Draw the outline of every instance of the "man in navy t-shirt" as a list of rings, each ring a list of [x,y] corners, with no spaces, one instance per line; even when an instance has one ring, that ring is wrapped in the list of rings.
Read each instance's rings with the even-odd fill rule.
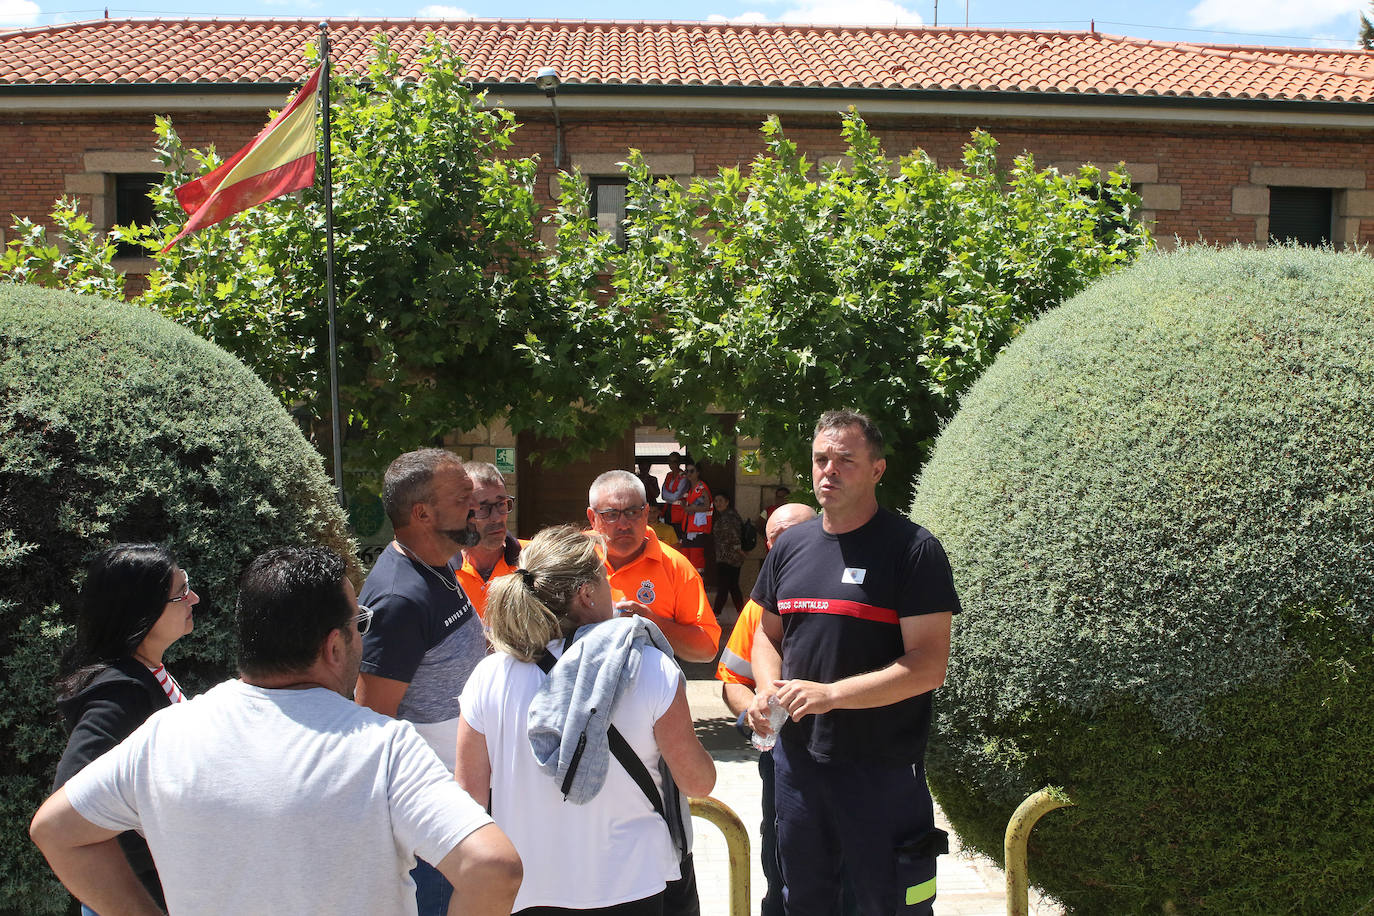
[[[789,713],[774,751],[779,850],[789,916],[838,913],[841,869],[850,879],[860,912],[869,916],[933,913],[936,855],[944,849],[944,834],[936,829],[923,764],[933,691],[945,681],[952,615],[960,610],[949,563],[938,541],[927,530],[877,506],[876,487],[885,469],[881,434],[866,416],[850,411],[830,411],[820,417],[813,442],[812,478],[823,518],[788,529],[769,553],[751,596],[764,610],[751,658],[757,689],[749,720],[754,730],[769,733],[768,708],[771,697]]]
[[[383,714],[411,722],[451,771],[454,767],[459,707],[458,697],[471,671],[486,654],[487,644],[480,620],[459,582],[449,560],[463,547],[476,543],[474,486],[459,456],[442,449],[428,448],[402,454],[389,465],[383,481],[383,502],[396,536],[373,564],[358,600],[373,611],[372,627],[363,638],[363,651],[356,693],[357,702]],[[419,916],[447,913],[451,886],[431,864],[420,861],[412,872],[416,885]]]

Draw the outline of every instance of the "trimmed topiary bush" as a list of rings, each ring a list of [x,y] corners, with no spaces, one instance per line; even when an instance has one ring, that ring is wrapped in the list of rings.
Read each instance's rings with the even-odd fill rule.
[[[168,543],[188,572],[203,601],[197,606],[195,632],[175,645],[167,658],[178,679],[193,693],[232,671],[231,617],[238,574],[250,558],[272,545],[318,542],[353,557],[353,549],[318,456],[266,387],[238,360],[165,319],[133,306],[26,286],[0,284],[0,686],[0,742],[0,909],[21,913],[63,913],[69,899],[27,837],[27,823],[47,793],[66,737],[54,704],[53,682],[62,650],[70,640],[75,601],[86,561],[97,550],[119,540]]]
[[[1362,255],[1288,248],[1262,250],[1196,248],[1152,257],[1095,285],[1029,327],[968,393],[921,476],[911,515],[943,539],[966,610],[957,618],[948,686],[940,692],[928,764],[932,787],[958,832],[981,851],[1000,860],[1004,825],[1019,800],[1045,785],[1063,786],[1078,806],[1051,814],[1034,830],[1030,852],[1031,879],[1076,913],[1353,914],[1374,906],[1374,441],[1374,261]]]

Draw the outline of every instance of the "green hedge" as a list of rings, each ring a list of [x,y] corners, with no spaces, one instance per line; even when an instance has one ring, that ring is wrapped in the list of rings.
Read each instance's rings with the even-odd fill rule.
[[[47,792],[66,737],[55,709],[52,683],[61,651],[69,640],[85,560],[111,542],[142,540],[168,543],[188,571],[200,596],[195,632],[171,649],[168,664],[191,693],[232,671],[231,616],[238,574],[250,558],[272,544],[322,542],[352,558],[353,549],[318,456],[264,385],[236,359],[163,318],[129,305],[25,286],[0,284],[0,697],[0,908],[23,913],[62,913],[68,899],[27,837],[27,823]]]
[[[1150,258],[1093,286],[1027,329],[968,394],[920,479],[911,516],[932,528],[948,548],[966,612],[957,618],[948,686],[938,694],[929,779],[957,830],[981,851],[999,859],[1005,822],[1020,799],[1044,785],[1063,785],[1078,806],[1049,815],[1032,834],[1031,879],[1078,913],[1352,914],[1374,906],[1374,383],[1374,263],[1368,256],[1289,248],[1263,250],[1194,248]]]

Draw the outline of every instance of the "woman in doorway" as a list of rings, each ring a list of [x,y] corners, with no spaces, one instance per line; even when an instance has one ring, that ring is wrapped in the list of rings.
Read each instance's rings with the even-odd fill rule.
[[[743,521],[733,506],[731,494],[722,490],[714,496],[714,528],[717,589],[713,604],[713,613],[719,618],[724,608],[727,596],[733,601],[737,615],[743,610],[744,602],[740,584],[740,575],[745,556],[741,541]]]
[[[669,827],[668,814],[678,815],[673,786],[690,795],[706,795],[714,785],[715,765],[695,735],[681,674],[662,635],[642,617],[614,617],[611,592],[595,538],[567,525],[539,532],[522,552],[522,568],[494,583],[488,597],[486,623],[496,652],[478,664],[461,694],[456,776],[465,790],[485,805],[520,853],[525,875],[514,907],[521,916],[585,913],[650,916],[663,913],[665,887],[678,877],[682,854]],[[658,813],[645,787],[632,779],[627,764],[649,777],[666,813]],[[614,750],[617,733],[628,749]]]
[[[121,544],[101,552],[89,565],[79,598],[76,640],[64,656],[58,688],[58,705],[71,734],[57,768],[54,791],[92,761],[122,741],[157,710],[186,699],[179,686],[162,664],[163,653],[177,640],[193,631],[193,608],[201,599],[190,587],[188,575],[164,547],[147,544]],[[134,872],[156,901],[165,907],[161,886],[147,844],[135,831],[125,832],[117,838]],[[83,905],[81,910],[88,916],[93,912]]]

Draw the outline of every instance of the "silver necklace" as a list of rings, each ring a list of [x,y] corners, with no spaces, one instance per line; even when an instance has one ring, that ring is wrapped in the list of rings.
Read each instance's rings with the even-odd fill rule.
[[[402,552],[417,562],[435,576],[446,589],[452,592],[457,592],[460,587],[455,576],[452,581],[435,568],[420,558],[409,548],[398,540],[394,541]]]

